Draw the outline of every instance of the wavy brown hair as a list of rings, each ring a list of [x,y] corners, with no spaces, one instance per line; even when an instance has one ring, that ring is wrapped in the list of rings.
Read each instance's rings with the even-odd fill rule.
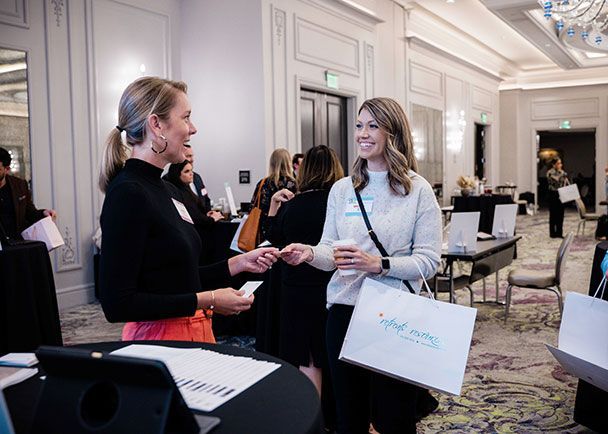
[[[187,93],[187,85],[180,81],[173,81],[155,77],[142,77],[131,83],[124,91],[119,103],[117,128],[111,130],[106,141],[106,147],[102,157],[101,169],[99,179],[99,186],[102,192],[105,192],[109,184],[122,168],[128,156],[129,147],[135,146],[143,142],[146,136],[146,123],[149,116],[155,114],[162,120],[168,120],[170,111],[175,105],[179,92]],[[123,141],[120,130],[124,131],[126,136],[126,145]]]
[[[312,148],[307,151],[298,172],[297,180],[298,192],[316,189],[329,189],[338,180],[344,177],[344,172],[335,151],[324,145],[320,145]]]
[[[414,155],[412,134],[407,116],[399,103],[391,98],[380,97],[366,100],[359,109],[358,114],[363,110],[367,110],[378,124],[380,128],[387,136],[384,152],[384,157],[387,163],[389,184],[392,190],[399,195],[407,195],[411,191],[412,182],[408,173],[410,170],[417,171],[417,162]],[[358,191],[362,190],[369,182],[369,178],[366,160],[358,156],[354,164],[352,177],[354,188]]]

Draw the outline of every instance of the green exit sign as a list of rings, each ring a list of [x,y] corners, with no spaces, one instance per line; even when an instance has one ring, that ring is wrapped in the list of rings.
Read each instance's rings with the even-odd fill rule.
[[[326,74],[326,84],[328,88],[335,89],[339,89],[339,84],[338,75],[330,72],[326,70],[325,76]]]
[[[483,112],[482,112],[480,117],[483,124],[487,124],[487,113]]]
[[[569,120],[562,120],[561,122],[560,120],[559,127],[561,129],[570,129],[571,127],[571,121]]]

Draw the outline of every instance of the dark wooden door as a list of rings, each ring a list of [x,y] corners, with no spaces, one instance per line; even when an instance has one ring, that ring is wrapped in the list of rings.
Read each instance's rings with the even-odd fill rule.
[[[336,152],[345,172],[348,172],[347,118],[346,114],[347,108],[346,98],[314,91],[302,89],[300,102],[301,124],[301,140],[303,153],[314,146],[325,145],[331,148]]]

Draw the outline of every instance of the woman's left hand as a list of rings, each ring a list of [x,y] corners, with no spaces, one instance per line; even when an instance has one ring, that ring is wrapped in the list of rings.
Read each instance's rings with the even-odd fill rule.
[[[243,272],[262,273],[271,267],[277,260],[279,256],[279,249],[272,247],[253,249],[252,251],[239,255],[231,259],[235,260],[235,273],[230,273],[233,275]],[[230,259],[229,261],[229,267],[230,265]]]
[[[381,257],[370,254],[362,250],[357,245],[353,245],[349,246],[334,247],[334,260],[338,269],[345,270],[355,270],[377,274],[382,271],[381,264]]]

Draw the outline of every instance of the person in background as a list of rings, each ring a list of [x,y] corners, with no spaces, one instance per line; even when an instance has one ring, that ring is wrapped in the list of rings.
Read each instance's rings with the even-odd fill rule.
[[[258,249],[209,266],[198,267],[201,243],[185,206],[172,197],[166,183],[160,179],[165,165],[184,162],[184,146],[197,131],[190,118],[191,110],[185,83],[154,77],[143,77],[131,83],[124,91],[119,104],[118,123],[108,136],[99,181],[100,188],[105,195],[101,216],[102,244],[99,275],[100,299],[105,316],[109,322],[127,322],[123,329],[122,340],[177,340],[207,342],[215,341],[207,316],[213,311],[226,315],[235,314],[250,308],[254,297],[243,298],[243,292],[229,287],[231,277],[241,272],[263,273],[276,261],[279,252],[273,248]],[[127,160],[128,148],[132,150]]]
[[[216,222],[223,219],[223,215],[219,211],[208,210],[205,205],[203,200],[193,192],[191,188],[193,177],[192,165],[187,159],[180,163],[170,165],[166,175],[163,176],[163,180],[167,181],[170,185],[173,191],[173,197],[183,203],[191,217],[195,228],[202,242],[202,247],[198,265],[203,265],[211,263],[215,246],[213,244],[213,232]]]
[[[302,163],[303,157],[304,159],[304,154],[300,153],[297,153],[293,155],[292,160],[292,165],[294,177],[297,177],[299,168]]]
[[[558,189],[569,184],[567,174],[563,169],[562,159],[558,158],[554,158],[551,162],[551,167],[547,172],[546,176],[548,181],[549,205],[550,208],[549,225],[550,238],[563,238],[564,207],[559,198]]]
[[[184,144],[185,150],[185,158],[192,166],[192,180],[190,183],[190,187],[195,194],[200,198],[206,211],[207,212],[211,210],[211,201],[209,197],[202,178],[198,173],[193,170],[194,164],[194,155],[193,150],[190,144]]]
[[[272,152],[270,158],[268,176],[262,179],[256,184],[251,201],[252,207],[256,206],[258,199],[258,189],[260,192],[260,208],[262,212],[260,219],[260,229],[262,232],[262,240],[267,239],[266,228],[266,220],[270,206],[272,196],[278,191],[282,189],[287,189],[295,193],[296,185],[291,164],[291,160],[289,152],[283,148],[279,148]],[[261,182],[263,184],[260,189]]]
[[[325,223],[320,242],[314,246],[301,243],[290,244],[282,250],[281,257],[292,266],[305,262],[322,270],[355,270],[357,274],[344,276],[335,271],[327,287],[327,348],[337,410],[337,430],[339,434],[368,432],[370,422],[377,431],[383,434],[416,433],[417,403],[418,387],[339,360],[339,355],[361,286],[367,277],[397,288],[401,287],[403,280],[415,280],[432,278],[440,262],[441,248],[441,212],[430,184],[418,174],[409,122],[400,104],[390,98],[374,98],[364,102],[359,110],[355,131],[355,139],[358,145],[358,155],[353,168],[353,175],[336,182],[329,193]],[[368,233],[362,214],[357,208],[356,190],[364,199],[371,226],[389,256],[383,257]],[[333,241],[354,239],[355,245],[332,248]]]
[[[324,399],[329,389],[325,383],[328,378],[327,355],[325,341],[327,311],[326,306],[326,289],[333,272],[320,270],[304,263],[294,267],[283,267],[280,302],[279,357],[296,366],[312,381],[324,402],[325,421],[331,420],[331,416],[327,415],[329,408],[334,406],[333,399]],[[328,195],[333,184],[345,175],[335,152],[326,146],[321,145],[308,150],[304,158],[297,177],[298,190],[296,195],[286,189],[281,190],[273,195],[269,212],[268,225],[269,242],[280,248],[292,243],[317,244],[321,238],[326,212]]]
[[[42,218],[49,216],[55,221],[57,217],[56,211],[52,209],[37,209],[33,203],[30,190],[26,181],[17,177],[10,175],[10,167],[12,158],[9,152],[0,146],[0,224],[4,229],[8,238],[17,240],[21,240],[21,232]]]

